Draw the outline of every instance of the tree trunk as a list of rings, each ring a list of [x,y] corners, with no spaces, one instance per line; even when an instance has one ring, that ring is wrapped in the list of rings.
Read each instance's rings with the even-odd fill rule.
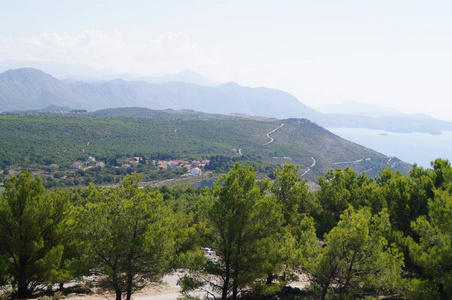
[[[228,262],[226,262],[225,270],[225,274],[222,291],[222,300],[226,300],[228,295],[229,284],[230,278],[230,263]]]
[[[132,291],[133,283],[133,279],[134,275],[132,266],[133,264],[134,251],[134,247],[132,243],[132,246],[128,254],[126,280],[127,280],[126,285],[126,300],[131,300]],[[135,221],[133,229],[133,240],[137,237],[137,233],[138,221]]]
[[[127,286],[126,290],[127,294],[126,296],[126,300],[131,300],[132,291],[133,281],[133,274],[127,274]]]
[[[273,273],[269,273],[266,281],[266,284],[272,284],[273,278]]]
[[[239,265],[237,261],[236,260],[235,265],[233,277],[233,289],[232,300],[236,300],[238,295],[238,286],[239,280],[238,282],[239,272]]]
[[[120,289],[118,290],[119,289],[115,289],[116,299],[117,300],[121,300],[122,298],[122,293]]]
[[[348,269],[347,272],[346,281],[343,286],[341,290],[341,292],[345,293],[346,292],[352,278],[352,275],[355,258],[357,254],[357,252],[354,252]]]
[[[121,300],[122,298],[122,291],[119,284],[117,275],[115,272],[112,276],[112,284],[115,292],[116,298],[116,300]]]
[[[320,300],[324,300],[326,297],[329,285],[330,284],[325,284],[327,285],[324,285],[321,296]]]
[[[19,260],[19,264],[17,280],[18,289],[17,292],[17,298],[20,299],[26,299],[28,295],[28,283],[26,271],[26,258],[20,255]]]
[[[335,265],[330,271],[330,272],[326,281],[327,282],[323,282],[323,287],[320,300],[324,300],[325,299],[328,291],[328,289],[331,283],[333,278],[335,275],[337,269],[337,265]]]
[[[236,277],[233,282],[233,289],[232,300],[236,300],[237,299],[238,291],[238,283]]]
[[[28,293],[28,285],[26,281],[23,278],[19,277],[18,279],[18,283],[17,298],[20,299],[27,299]]]

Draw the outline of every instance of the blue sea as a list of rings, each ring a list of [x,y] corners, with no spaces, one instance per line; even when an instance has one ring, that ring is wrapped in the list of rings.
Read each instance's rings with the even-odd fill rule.
[[[341,137],[384,154],[389,156],[393,156],[412,164],[417,163],[417,165],[427,168],[431,167],[430,162],[437,158],[447,159],[452,162],[452,131],[443,132],[441,135],[434,135],[423,133],[401,133],[389,132],[382,130],[378,130],[358,128],[327,128],[328,130]]]

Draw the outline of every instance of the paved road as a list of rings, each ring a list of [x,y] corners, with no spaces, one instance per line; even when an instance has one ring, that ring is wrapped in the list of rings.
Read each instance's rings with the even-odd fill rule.
[[[353,161],[352,161],[336,162],[332,164],[334,165],[343,164],[358,163],[363,161],[367,161],[372,159],[370,158],[364,158],[366,159],[361,159]]]
[[[270,134],[274,133],[276,131],[284,126],[284,125],[282,122],[281,125],[271,131],[266,134],[267,136],[270,140],[270,141],[262,145],[263,146],[267,145],[273,142],[274,140],[271,136],[270,138]]]
[[[309,167],[307,167],[306,171],[302,174],[299,176],[302,177],[311,171],[311,167],[312,169],[316,164],[316,160],[312,157],[310,158],[314,161],[313,162]]]

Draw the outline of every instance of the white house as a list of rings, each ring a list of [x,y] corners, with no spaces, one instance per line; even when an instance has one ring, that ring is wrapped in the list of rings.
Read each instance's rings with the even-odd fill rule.
[[[202,174],[202,170],[200,168],[196,167],[191,169],[190,168],[189,174],[193,176],[198,176]]]

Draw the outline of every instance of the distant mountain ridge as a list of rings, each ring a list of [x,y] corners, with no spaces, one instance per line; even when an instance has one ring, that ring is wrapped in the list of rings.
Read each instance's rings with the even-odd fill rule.
[[[39,70],[28,68],[10,70],[0,74],[0,109],[15,110],[36,109],[51,105],[65,106],[92,111],[108,108],[127,107],[141,107],[153,109],[190,109],[210,113],[238,113],[279,118],[283,118],[297,115],[310,118],[319,113],[300,102],[293,96],[288,93],[277,90],[265,88],[252,88],[244,87],[232,82],[213,87],[177,82],[158,84],[148,83],[144,81],[134,81],[130,82],[120,79],[108,81],[91,82],[75,81],[61,81]]]
[[[346,101],[348,102],[336,103],[330,103],[317,107],[317,110],[323,113],[332,114],[342,114],[364,116],[377,117],[400,116],[406,118],[431,119],[435,119],[430,116],[422,113],[413,113],[407,114],[395,109],[390,108],[378,105],[364,103],[353,101]]]
[[[9,70],[0,74],[0,110],[14,110],[35,109],[45,107],[54,104],[60,106],[73,106],[76,102],[78,97],[70,86],[39,70],[33,69],[19,69],[15,70]],[[81,105],[76,106],[81,108]]]
[[[190,70],[185,70],[175,74],[159,76],[154,76],[138,77],[139,80],[145,81],[149,83],[161,83],[176,82],[189,83],[196,84],[202,86],[213,86],[220,85],[220,83],[214,82],[206,78],[201,75]]]
[[[84,109],[91,111],[109,108],[134,107],[141,107],[155,110],[172,109],[178,110],[185,109],[214,114],[241,114],[281,119],[292,118],[306,118],[324,127],[347,127],[368,128],[402,132],[426,132],[434,134],[439,134],[444,130],[452,131],[452,123],[423,117],[401,115],[374,117],[344,114],[327,114],[321,113],[305,105],[292,95],[284,91],[262,87],[256,88],[245,87],[233,82],[212,86],[203,86],[195,84],[181,82],[151,83],[144,81],[127,81],[123,79],[91,82],[72,80],[59,80],[44,72],[31,68],[13,69],[0,74],[0,111],[26,110],[43,108],[53,104],[57,106],[68,106],[75,109]]]
[[[85,81],[89,82],[114,80],[120,78],[129,81],[144,81],[150,83],[158,83],[179,82],[190,83],[205,86],[214,86],[220,84],[210,80],[201,75],[190,70],[185,70],[175,74],[155,76],[142,76],[122,73],[121,75],[110,70],[99,70],[85,65],[60,63],[47,61],[26,61],[8,60],[6,61],[0,61],[0,73],[5,71],[26,68],[32,68],[41,70],[46,73],[50,74],[54,77],[61,80],[68,79],[78,81]]]
[[[367,104],[354,101],[346,101],[348,102],[336,103],[328,103],[316,108],[323,113],[336,114],[364,115],[371,116],[380,116],[395,115],[402,114],[401,112],[395,109],[385,107],[377,105]]]

